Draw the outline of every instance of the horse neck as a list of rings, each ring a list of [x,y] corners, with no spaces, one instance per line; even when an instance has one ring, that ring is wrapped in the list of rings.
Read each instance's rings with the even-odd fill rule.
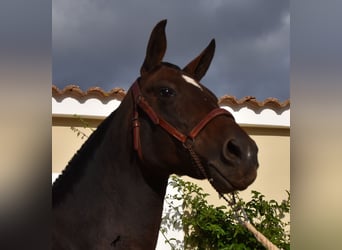
[[[88,161],[84,175],[73,188],[73,192],[58,206],[53,209],[57,220],[61,222],[66,219],[67,225],[62,230],[80,230],[84,224],[88,225],[89,234],[92,230],[95,235],[102,235],[96,245],[103,244],[107,246],[109,241],[113,241],[118,236],[123,247],[127,249],[134,245],[138,249],[152,249],[156,243],[160,224],[164,198],[167,182],[167,176],[159,177],[158,181],[151,182],[148,174],[143,172],[144,167],[133,150],[131,124],[126,124],[131,121],[131,114],[133,109],[131,100],[126,98],[115,112],[115,116],[105,134],[102,142],[92,155],[92,160]],[[90,237],[80,237],[84,240]]]

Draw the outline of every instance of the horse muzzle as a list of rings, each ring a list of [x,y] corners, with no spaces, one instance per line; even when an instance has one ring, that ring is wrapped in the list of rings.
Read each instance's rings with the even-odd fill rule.
[[[207,170],[212,179],[212,183],[216,189],[222,193],[228,193],[233,191],[246,189],[256,179],[258,166],[259,166],[257,155],[258,149],[254,141],[248,137],[244,137],[243,139],[235,138],[227,139],[223,145],[220,160],[216,159],[208,162],[207,166]]]

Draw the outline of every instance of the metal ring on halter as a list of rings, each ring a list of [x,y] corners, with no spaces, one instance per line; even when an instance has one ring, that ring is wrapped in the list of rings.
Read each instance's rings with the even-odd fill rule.
[[[184,148],[188,149],[193,147],[195,140],[195,138],[189,137],[187,137],[183,143]]]

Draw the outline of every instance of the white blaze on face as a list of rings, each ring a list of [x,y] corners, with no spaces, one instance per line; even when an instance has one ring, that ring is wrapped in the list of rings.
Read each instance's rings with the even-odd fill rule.
[[[203,91],[202,87],[192,78],[188,76],[184,75],[182,75],[182,78],[187,82],[195,86]]]

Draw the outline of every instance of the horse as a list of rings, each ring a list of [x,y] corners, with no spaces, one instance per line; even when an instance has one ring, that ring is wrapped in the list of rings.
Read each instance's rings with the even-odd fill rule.
[[[91,135],[69,162],[65,169],[52,186],[52,249],[155,249],[162,216],[163,204],[169,176],[175,174],[180,176],[185,175],[198,179],[209,179],[216,190],[223,193],[246,189],[256,178],[258,165],[258,146],[236,122],[231,113],[219,107],[217,97],[200,82],[207,71],[214,55],[215,43],[214,38],[205,49],[182,69],[174,64],[162,61],[166,50],[166,40],[165,29],[167,21],[162,19],[152,30],[147,46],[146,55],[140,70],[140,75],[127,92],[119,107],[106,118]]]

